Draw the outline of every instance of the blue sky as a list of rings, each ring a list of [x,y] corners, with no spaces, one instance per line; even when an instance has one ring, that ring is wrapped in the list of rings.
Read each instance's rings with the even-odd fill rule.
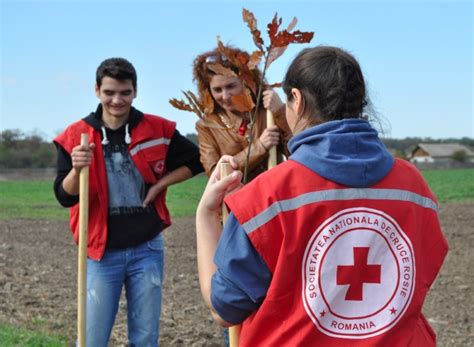
[[[400,138],[417,136],[437,138],[474,137],[473,104],[473,1],[423,0],[379,1],[294,1],[288,0],[256,1],[221,0],[217,1],[105,0],[101,1],[77,0],[48,1],[1,0],[1,70],[0,129],[20,129],[25,132],[35,131],[50,139],[70,123],[94,111],[98,101],[94,93],[95,71],[100,61],[113,56],[125,57],[133,63],[138,73],[138,95],[133,105],[146,113],[157,114],[176,121],[179,129],[183,134],[195,132],[194,125],[197,118],[194,114],[174,109],[167,101],[173,97],[181,97],[181,90],[195,90],[191,74],[191,64],[196,55],[213,48],[218,34],[224,42],[252,52],[255,48],[251,36],[241,16],[243,6],[253,12],[266,39],[266,25],[277,11],[282,18],[284,28],[295,15],[299,21],[297,29],[316,32],[311,45],[323,44],[343,47],[353,53],[360,63],[367,81],[371,99],[383,123],[386,137]],[[270,83],[281,81],[288,65],[297,52],[308,45],[293,45],[270,67],[267,78]]]

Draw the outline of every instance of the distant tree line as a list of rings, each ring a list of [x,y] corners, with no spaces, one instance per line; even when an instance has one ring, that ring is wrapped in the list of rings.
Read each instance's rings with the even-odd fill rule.
[[[56,150],[55,146],[52,142],[48,141],[41,135],[35,132],[29,133],[25,133],[18,129],[8,129],[0,132],[0,169],[10,168],[14,169],[23,168],[51,168],[56,166]],[[189,134],[185,136],[194,143],[198,144],[196,134]]]
[[[54,144],[46,140],[40,135],[34,132],[26,134],[20,130],[16,129],[9,129],[0,132],[0,168],[48,168],[55,167],[56,163],[56,150]],[[383,138],[382,140],[395,156],[406,159],[410,152],[420,143],[460,143],[474,149],[474,139],[466,137],[459,139],[454,138],[450,139],[438,139],[415,137],[409,137],[411,138],[399,139]],[[197,134],[187,134],[186,137],[194,143],[198,145]]]
[[[55,166],[56,152],[54,144],[45,140],[42,136],[36,133],[26,134],[16,128],[11,130],[3,130],[0,134],[0,168],[49,168]]]

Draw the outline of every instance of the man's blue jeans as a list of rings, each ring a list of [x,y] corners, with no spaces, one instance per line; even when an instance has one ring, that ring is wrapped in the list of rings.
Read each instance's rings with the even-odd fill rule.
[[[94,347],[107,347],[118,308],[122,288],[124,284],[126,292],[129,346],[158,346],[159,324],[161,309],[161,302],[164,260],[164,241],[161,233],[153,239],[136,247],[124,249],[107,251],[101,261],[87,260],[87,346]]]

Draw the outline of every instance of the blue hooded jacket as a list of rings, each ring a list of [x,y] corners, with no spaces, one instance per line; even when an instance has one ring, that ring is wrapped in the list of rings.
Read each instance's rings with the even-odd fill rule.
[[[327,122],[307,129],[299,133],[291,139],[288,145],[291,155],[289,159],[296,161],[310,169],[326,179],[351,187],[367,187],[376,183],[385,177],[393,167],[394,159],[380,140],[376,131],[367,121],[356,119],[348,119]],[[218,269],[212,278],[211,291],[211,301],[214,308],[221,317],[228,322],[236,324],[240,323],[259,307],[265,296],[271,281],[271,273],[263,260],[254,248],[248,238],[246,233],[233,214],[231,213],[225,226],[218,244],[214,260]]]

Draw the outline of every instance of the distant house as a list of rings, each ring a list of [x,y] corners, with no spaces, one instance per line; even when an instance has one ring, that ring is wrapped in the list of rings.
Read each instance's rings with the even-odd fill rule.
[[[418,144],[409,156],[409,160],[414,163],[437,163],[442,164],[455,162],[457,157],[463,157],[467,163],[474,163],[474,152],[467,147],[463,145],[456,143],[445,144],[439,143],[426,143],[424,144]]]

